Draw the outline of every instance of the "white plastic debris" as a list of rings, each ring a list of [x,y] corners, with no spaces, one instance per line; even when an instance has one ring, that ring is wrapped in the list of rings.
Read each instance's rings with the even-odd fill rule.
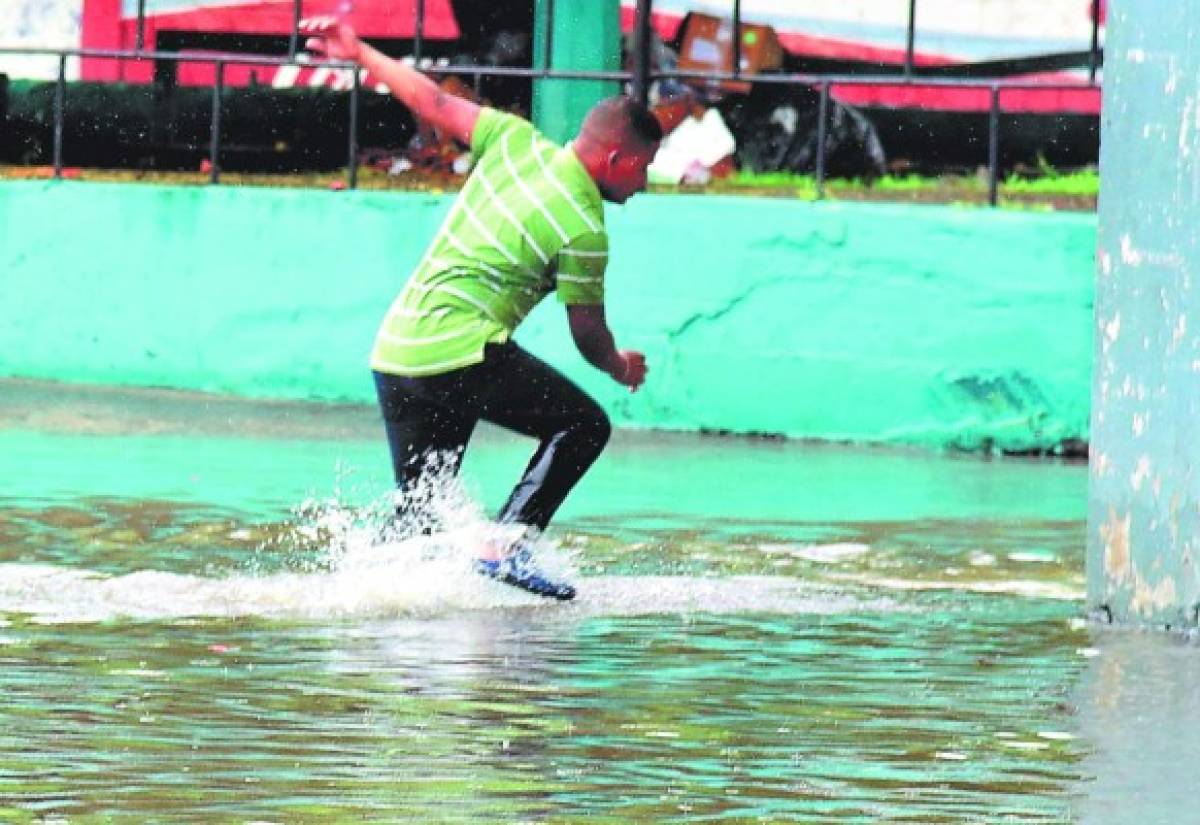
[[[712,176],[707,171],[736,150],[736,141],[717,109],[708,109],[702,118],[687,117],[664,139],[656,156],[648,171],[650,180],[656,183],[705,182]]]

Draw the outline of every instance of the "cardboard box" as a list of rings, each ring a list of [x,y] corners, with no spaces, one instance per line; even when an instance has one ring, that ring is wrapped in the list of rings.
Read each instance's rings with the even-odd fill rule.
[[[723,18],[692,12],[685,17],[678,66],[682,71],[705,71],[732,72],[733,60],[733,22],[731,18]],[[782,68],[784,51],[772,26],[741,22],[740,72],[750,75]],[[742,81],[727,81],[721,82],[689,80],[694,85],[720,88],[726,91],[748,92],[752,84]]]

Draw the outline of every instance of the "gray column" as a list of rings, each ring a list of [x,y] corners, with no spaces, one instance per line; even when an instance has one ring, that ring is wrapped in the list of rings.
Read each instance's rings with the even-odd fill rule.
[[[1200,292],[1194,282],[1200,274],[1200,21],[1191,3],[1162,3],[1157,0],[1128,0],[1110,5],[1105,58],[1102,127],[1100,222],[1097,268],[1088,540],[1088,596],[1090,607],[1109,611],[1117,622],[1195,626],[1200,587],[1196,553],[1200,548]]]

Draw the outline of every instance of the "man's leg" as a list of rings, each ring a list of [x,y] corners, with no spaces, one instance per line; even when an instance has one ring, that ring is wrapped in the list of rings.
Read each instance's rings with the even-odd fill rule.
[[[611,435],[611,423],[600,406],[572,382],[544,362],[513,344],[489,348],[487,387],[481,388],[481,414],[483,419],[539,440],[539,444],[523,475],[500,512],[498,519],[501,523],[517,523],[544,529],[567,495],[600,454]]]
[[[378,398],[385,426],[396,484],[404,495],[397,507],[397,515],[401,521],[422,520],[421,501],[414,499],[422,475],[431,471],[452,475],[457,473],[467,443],[477,420],[470,410],[456,410],[447,403],[453,387],[453,377],[413,378],[374,372]]]

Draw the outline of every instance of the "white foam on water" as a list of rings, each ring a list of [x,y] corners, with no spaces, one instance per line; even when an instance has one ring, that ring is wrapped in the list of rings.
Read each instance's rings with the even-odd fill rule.
[[[1017,551],[1007,554],[1007,558],[1012,561],[1030,563],[1053,563],[1058,561],[1058,557],[1052,553],[1047,551]]]
[[[757,545],[759,551],[770,556],[785,556],[817,563],[839,563],[860,557],[870,552],[870,546],[862,543],[799,544],[787,543],[774,543],[764,542]]]
[[[1082,600],[1086,595],[1083,588],[1051,581],[1021,580],[1013,579],[986,581],[933,579],[925,580],[852,573],[829,573],[826,577],[833,581],[851,583],[873,589],[916,592],[923,591],[954,591],[981,594],[996,594],[1070,601]]]
[[[397,523],[395,494],[390,492],[365,506],[345,506],[338,495],[329,500],[304,502],[296,511],[295,533],[301,545],[320,548],[319,558],[292,556],[297,546],[271,548],[270,553],[282,553],[291,566],[280,572],[263,572],[250,568],[217,577],[146,569],[119,575],[72,567],[0,563],[0,613],[24,614],[46,623],[100,621],[117,618],[148,620],[194,617],[256,617],[322,620],[411,616],[442,616],[486,610],[538,610],[560,615],[726,614],[730,613],[829,614],[868,610],[904,610],[885,598],[857,595],[859,589],[781,576],[579,576],[574,558],[579,546],[565,547],[545,536],[526,535],[521,528],[501,527],[485,517],[477,502],[451,474],[432,463],[422,481],[404,502],[408,516]],[[473,564],[489,544],[506,545],[519,538],[530,548],[533,564],[549,578],[576,584],[578,597],[569,604],[547,600],[477,574]],[[870,550],[865,544],[791,547],[816,561],[833,562],[853,558]]]
[[[438,613],[535,603],[538,599],[475,574],[471,566],[477,545],[461,535],[413,539],[367,547],[343,548],[332,569],[306,572],[286,572],[264,575],[245,574],[211,577],[147,570],[116,576],[65,567],[12,564],[0,565],[0,611],[27,614],[46,621],[93,621],[114,618],[158,619],[190,616],[229,617],[246,616],[316,618]]]
[[[329,572],[215,578],[151,571],[114,576],[63,567],[14,564],[0,565],[0,612],[24,614],[44,623],[90,622],[121,618],[147,620],[192,617],[247,617],[321,619],[440,616],[483,610],[543,610],[587,616],[623,616],[682,613],[726,614],[744,612],[791,614],[832,614],[865,610],[895,610],[895,606],[883,599],[868,600],[811,586],[797,579],[766,576],[711,578],[680,576],[600,576],[575,578],[579,592],[575,602],[562,603],[544,599],[480,576],[454,556],[413,560],[411,547],[409,558],[357,565]]]
[[[433,479],[414,495],[420,497],[419,515],[399,526],[393,524],[394,500],[390,494],[364,507],[348,507],[335,499],[306,502],[297,509],[296,533],[307,543],[317,542],[323,550],[316,562],[311,558],[279,573],[239,572],[224,576],[206,576],[151,570],[115,575],[71,567],[19,564],[0,564],[0,613],[25,614],[47,623],[99,621],[117,618],[148,620],[193,617],[256,617],[322,620],[411,616],[441,616],[487,610],[541,610],[567,615],[629,615],[683,613],[838,613],[867,609],[899,609],[881,600],[867,601],[844,591],[780,576],[578,576],[573,550],[543,536],[524,536],[536,567],[551,578],[576,584],[578,597],[570,604],[548,600],[481,576],[474,569],[474,562],[489,542],[505,544],[524,534],[488,521],[472,498],[452,478]],[[432,535],[411,535],[422,530],[434,530]]]
[[[809,545],[797,550],[794,555],[800,558],[817,563],[837,563],[857,558],[869,553],[871,549],[869,545],[860,543],[834,543],[830,544]]]

